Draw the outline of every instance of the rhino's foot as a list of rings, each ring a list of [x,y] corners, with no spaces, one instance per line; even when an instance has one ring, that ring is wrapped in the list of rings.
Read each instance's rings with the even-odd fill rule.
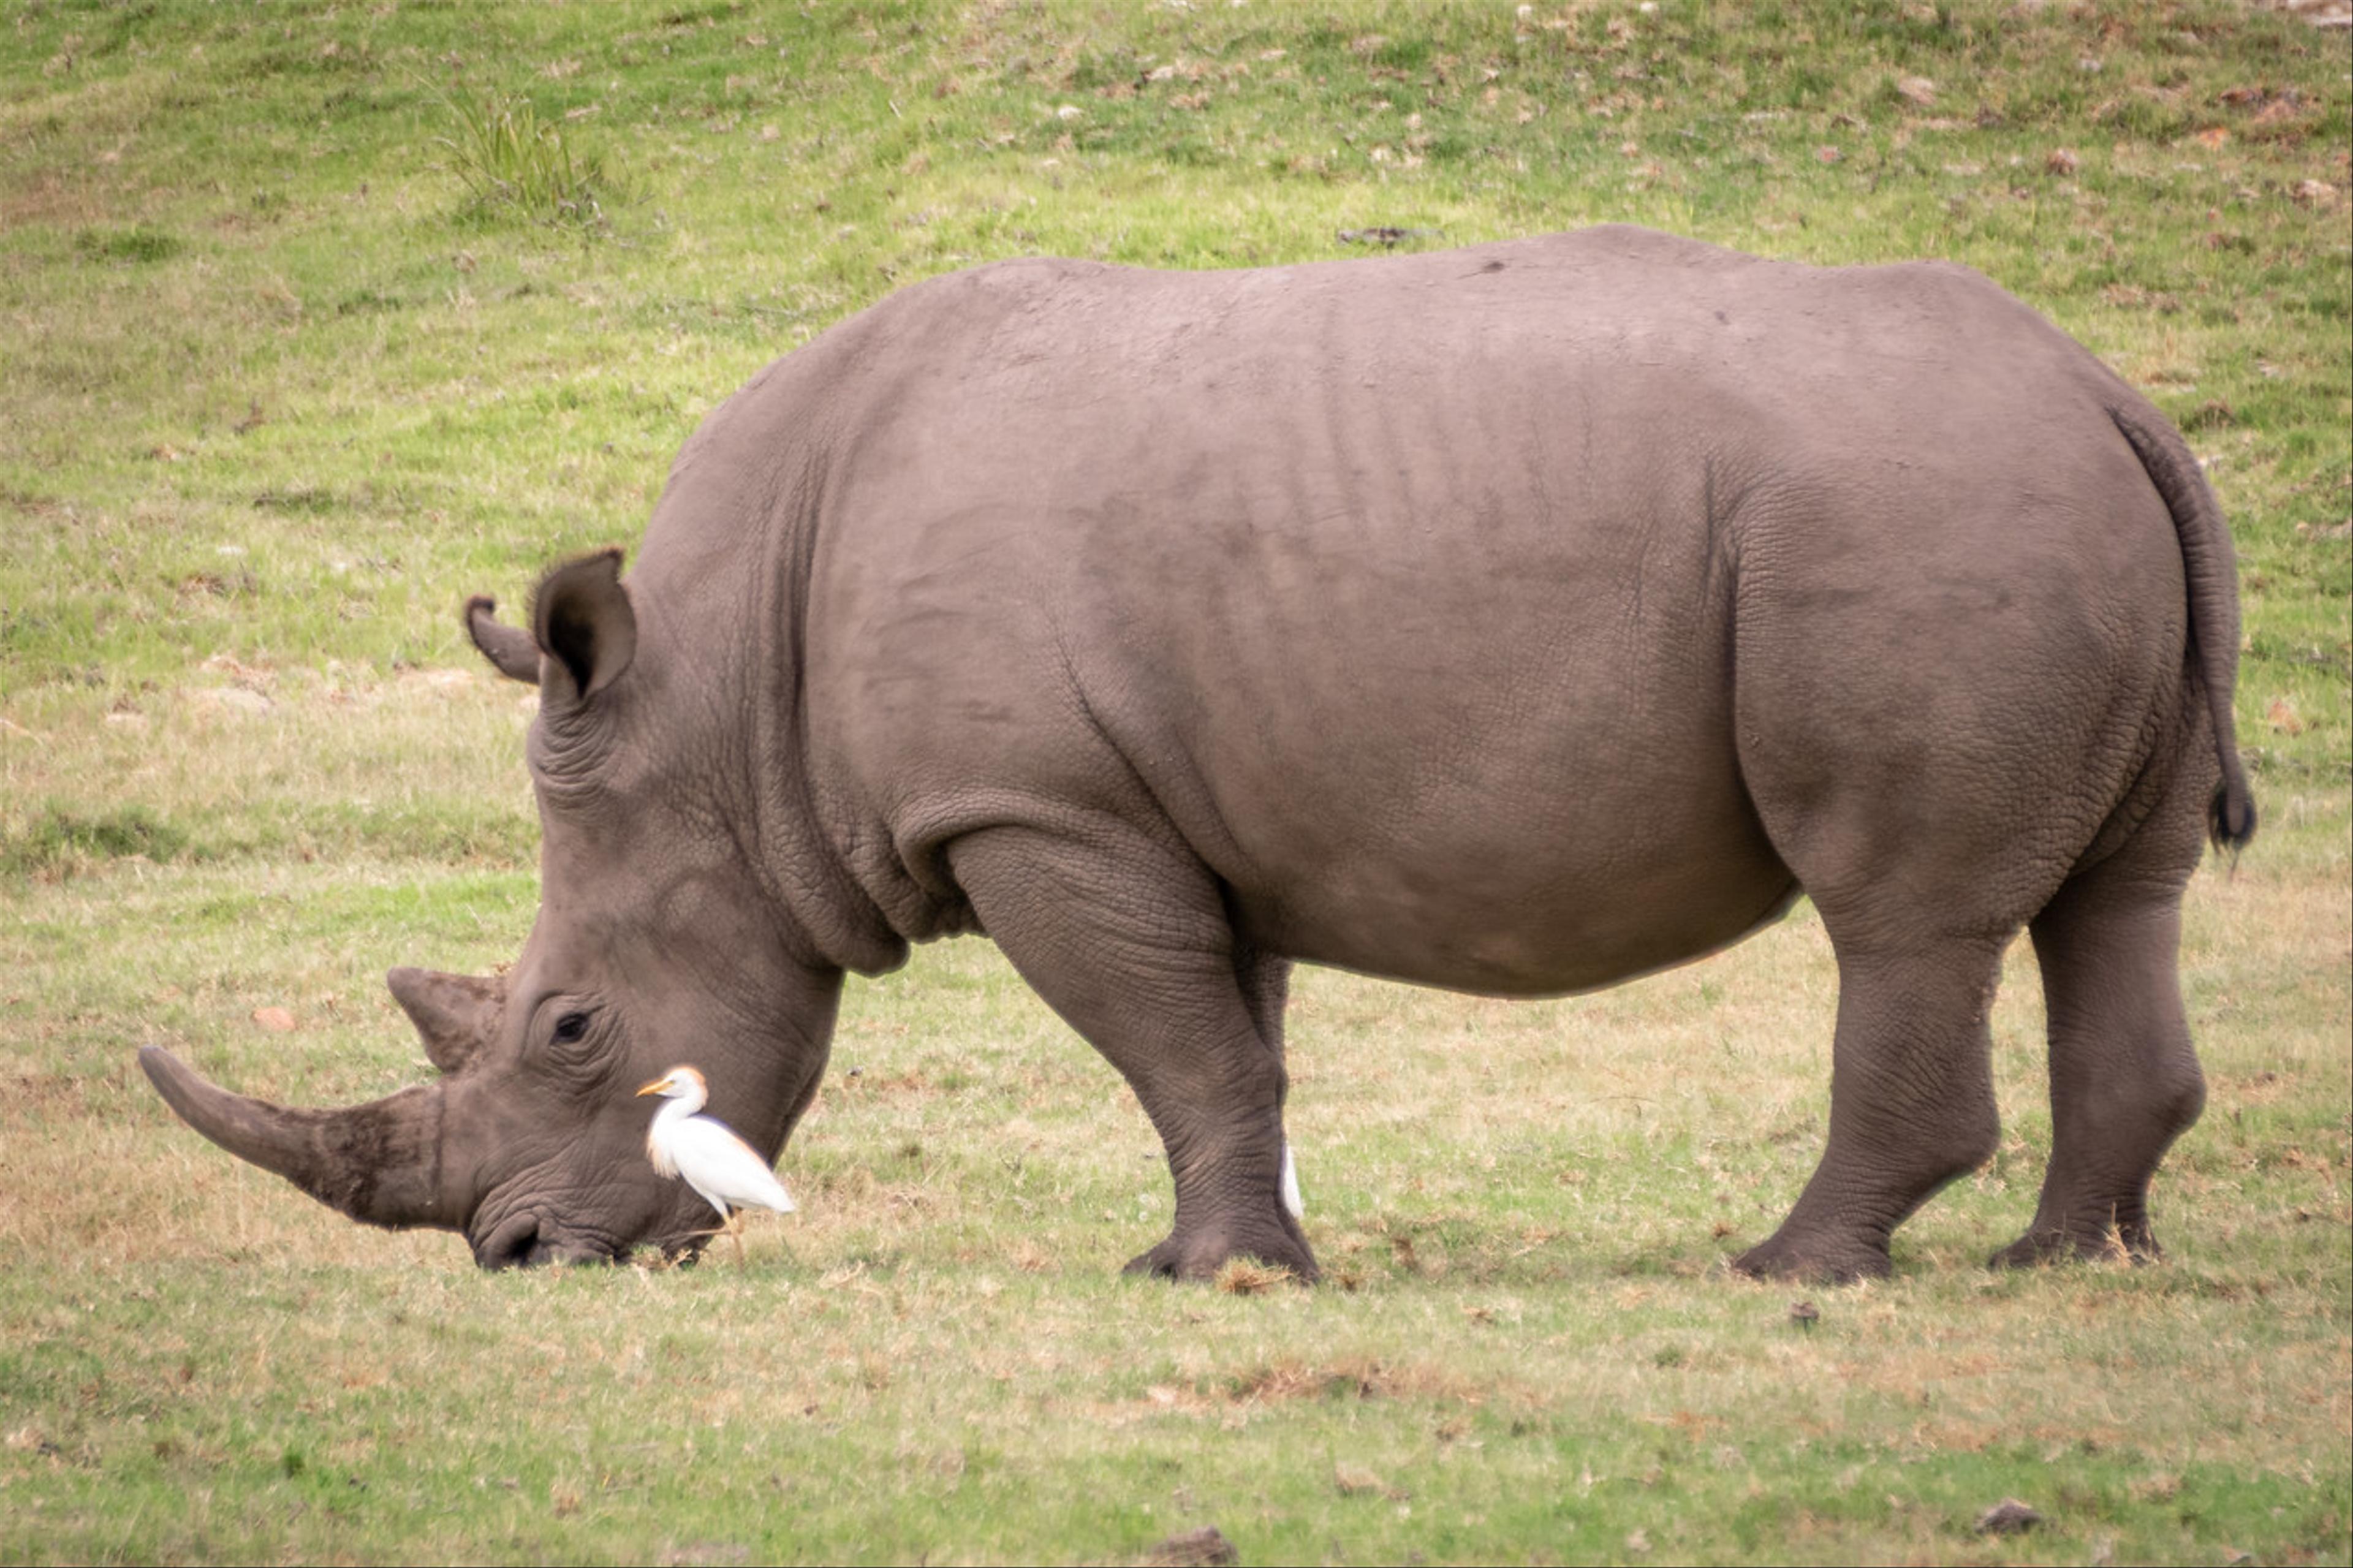
[[[1867,1279],[1882,1279],[1892,1275],[1892,1263],[1885,1246],[1864,1238],[1844,1237],[1820,1234],[1794,1237],[1780,1233],[1736,1258],[1730,1266],[1737,1272],[1757,1279],[1845,1285]]]
[[[1287,1270],[1304,1282],[1314,1282],[1319,1276],[1320,1270],[1303,1237],[1291,1235],[1292,1225],[1278,1230],[1271,1226],[1258,1229],[1245,1239],[1230,1239],[1227,1235],[1207,1229],[1175,1233],[1149,1250],[1129,1260],[1123,1270],[1130,1275],[1176,1279],[1213,1279],[1229,1260],[1246,1258]]]
[[[2137,1266],[2156,1262],[2162,1257],[2162,1250],[2146,1222],[2123,1226],[2105,1222],[2096,1226],[2038,1226],[1989,1258],[1988,1266],[1994,1268],[2027,1268],[2070,1261],[2129,1263]]]

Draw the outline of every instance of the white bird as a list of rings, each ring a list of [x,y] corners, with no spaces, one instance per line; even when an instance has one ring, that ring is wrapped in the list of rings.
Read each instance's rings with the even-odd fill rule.
[[[647,1136],[647,1152],[657,1173],[666,1177],[681,1177],[715,1209],[723,1222],[720,1228],[705,1235],[728,1234],[742,1261],[741,1209],[755,1205],[779,1213],[794,1212],[796,1205],[768,1163],[732,1129],[713,1117],[699,1114],[708,1100],[708,1087],[702,1073],[690,1066],[679,1066],[637,1090],[637,1096],[659,1095],[669,1101],[655,1113]]]

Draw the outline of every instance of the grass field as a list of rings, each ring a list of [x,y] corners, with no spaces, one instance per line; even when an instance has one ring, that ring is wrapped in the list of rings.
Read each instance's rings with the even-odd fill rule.
[[[0,33],[0,1561],[1135,1560],[1175,1533],[1214,1524],[1251,1561],[2345,1562],[2353,1557],[2353,57],[2347,34],[2235,4],[1286,5],[137,4],[21,0]],[[456,609],[470,591],[518,599],[550,557],[636,536],[677,443],[759,364],[897,286],[970,261],[1039,252],[1205,268],[1356,254],[1341,232],[1391,226],[1432,247],[1609,219],[1821,263],[1950,256],[2028,299],[2145,388],[2189,434],[2238,531],[2246,621],[2238,715],[2266,826],[2241,864],[2201,871],[2188,905],[2183,978],[2213,1096],[2158,1178],[2161,1265],[1989,1275],[1977,1262],[2028,1219],[2050,1134],[2032,956],[2015,950],[1994,1019],[2004,1146],[1898,1235],[1893,1282],[1810,1294],[1727,1278],[1721,1260],[1771,1230],[1819,1155],[1827,1110],[1833,966],[1808,912],[1720,958],[1588,999],[1511,1005],[1304,973],[1292,1013],[1293,1128],[1326,1285],[1237,1293],[1117,1279],[1169,1218],[1156,1140],[1121,1084],[979,942],[944,944],[847,997],[829,1085],[783,1163],[803,1212],[754,1226],[749,1263],[480,1275],[454,1237],[363,1230],[203,1142],[164,1110],[132,1061],[153,1040],[241,1090],[306,1104],[356,1101],[428,1070],[380,981],[394,963],[480,971],[514,954],[537,908],[523,706],[464,646]],[[1971,1528],[2010,1495],[2044,1516],[2020,1536]]]

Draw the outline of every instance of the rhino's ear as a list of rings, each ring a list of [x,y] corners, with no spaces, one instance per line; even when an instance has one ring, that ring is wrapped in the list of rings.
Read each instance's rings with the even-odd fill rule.
[[[499,624],[494,617],[496,601],[488,595],[475,595],[467,602],[464,617],[469,636],[478,648],[501,673],[513,679],[537,684],[541,675],[540,649],[530,632]]]
[[[506,985],[503,977],[480,977],[401,967],[388,972],[386,985],[416,1027],[429,1058],[443,1073],[456,1073],[470,1064],[492,1037],[504,1005]]]
[[[637,637],[635,616],[626,590],[619,582],[621,551],[610,549],[558,566],[543,578],[534,595],[533,621],[537,646],[562,667],[579,699],[596,696],[627,669],[634,655]]]

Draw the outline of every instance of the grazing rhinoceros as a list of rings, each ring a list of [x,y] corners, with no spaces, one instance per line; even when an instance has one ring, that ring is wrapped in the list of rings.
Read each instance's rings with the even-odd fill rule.
[[[1974,273],[1938,264],[1817,270],[1620,226],[1460,251],[1254,270],[1169,274],[1058,260],[1008,261],[913,287],[765,369],[683,447],[628,582],[614,552],[560,565],[539,584],[527,633],[468,605],[473,637],[500,669],[540,688],[528,757],[543,821],[543,912],[515,966],[495,980],[394,970],[389,982],[445,1078],[351,1110],[293,1111],[223,1093],[153,1047],[143,1064],[171,1105],[205,1134],[361,1220],[461,1230],[482,1265],[610,1258],[640,1242],[688,1246],[700,1200],[648,1166],[637,1085],[679,1060],[702,1065],[732,1121],[773,1155],[818,1090],[844,971],[887,972],[923,939],[985,931],[1045,999],[1125,1076],[1164,1139],[1176,1196],[1173,1231],[1130,1268],[1195,1278],[1241,1254],[1314,1274],[1309,1240],[1285,1203],[1283,1002],[1294,959],[1493,995],[1560,995],[1716,951],[1812,897],[1841,970],[1828,1150],[1787,1220],[1739,1268],[1837,1279],[1885,1273],[1893,1228],[1997,1145],[1987,1014],[2005,943],[2030,928],[2049,997],[2053,1152],[2034,1220],[1996,1262],[2153,1247],[2146,1196],[2154,1167],[2204,1099],[2176,981],[2179,904],[2205,838],[2238,847],[2254,825],[2232,729],[2237,620],[2232,542],[2192,456],[2158,412],[2059,331]]]

